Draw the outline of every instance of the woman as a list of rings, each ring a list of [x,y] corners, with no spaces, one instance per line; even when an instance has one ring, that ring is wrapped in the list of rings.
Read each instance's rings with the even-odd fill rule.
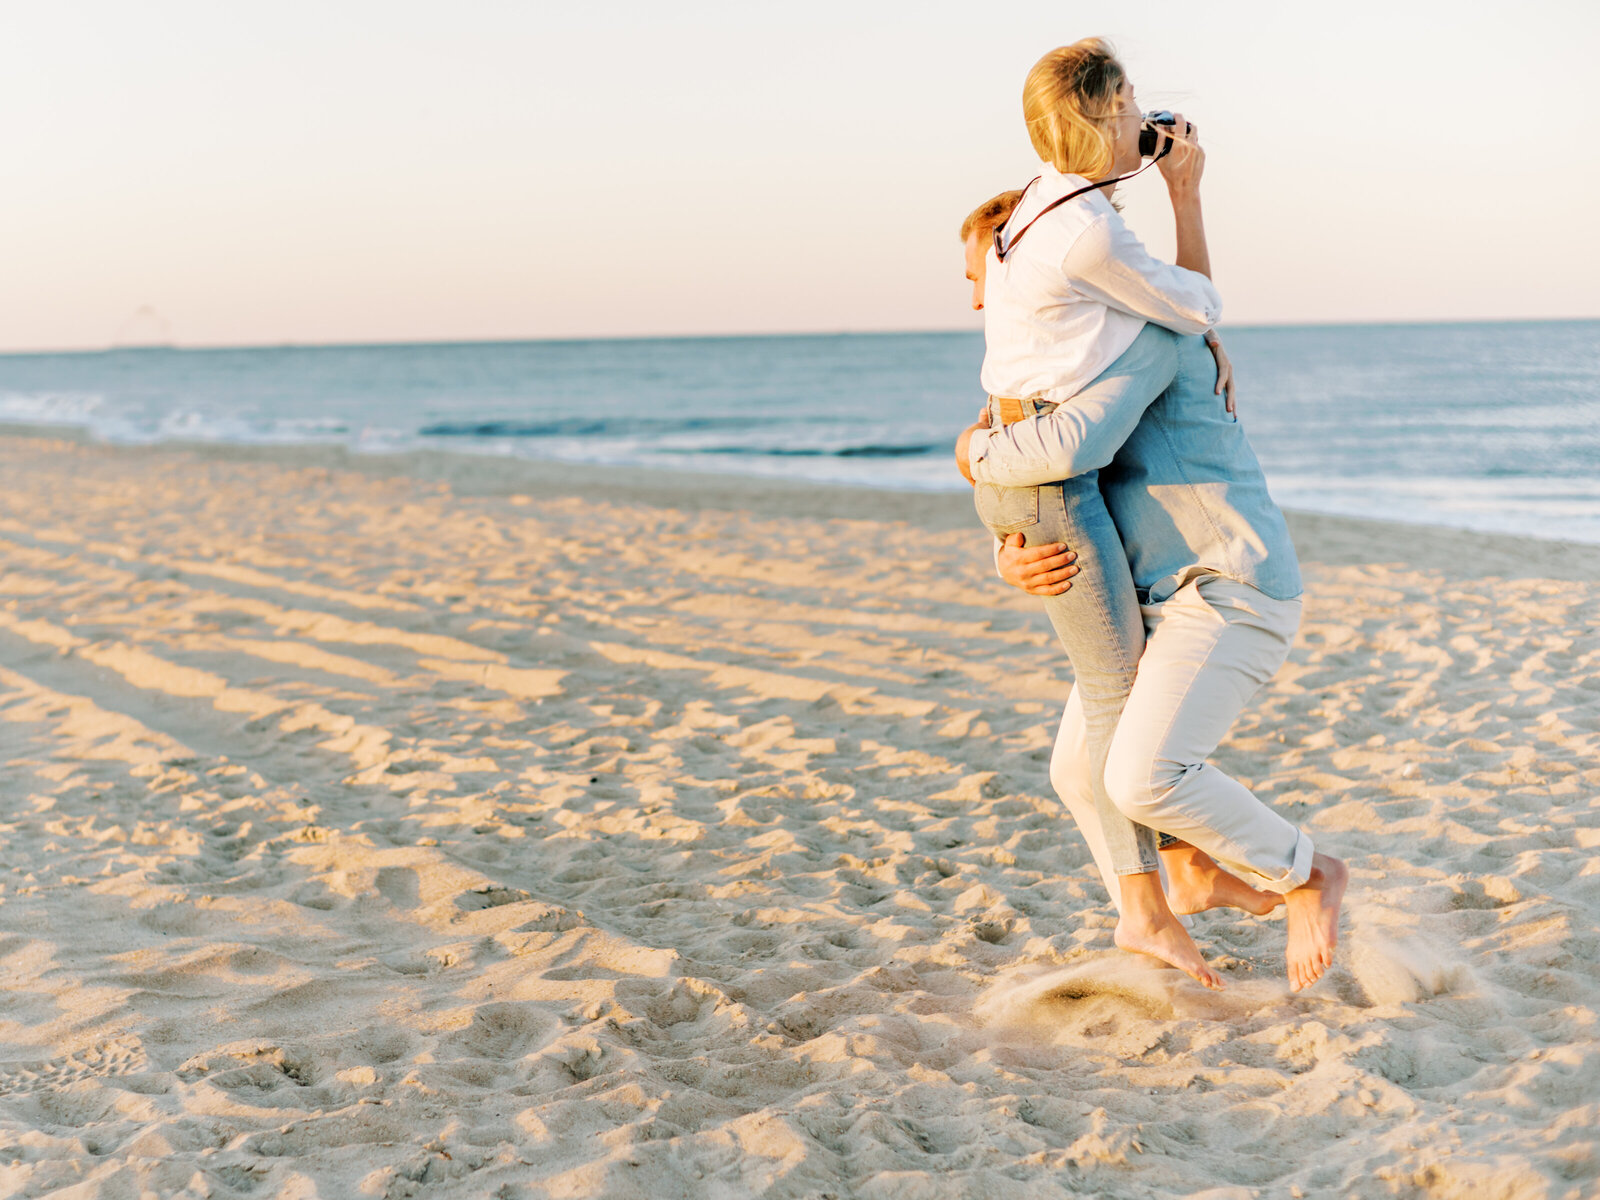
[[[1147,254],[1110,203],[1116,178],[1139,168],[1141,119],[1125,74],[1103,42],[1089,40],[1048,54],[1031,70],[1023,93],[1030,139],[1041,159],[1041,176],[1028,186],[994,242],[1006,254],[989,253],[986,265],[984,387],[993,398],[992,424],[1056,413],[1058,422],[1101,409],[1138,412],[1164,390],[1177,370],[1176,334],[1204,334],[1220,316],[1221,301],[1210,280],[1197,194],[1203,156],[1192,139],[1159,160],[1178,222],[1178,264],[1159,263]],[[1029,540],[1066,542],[1076,553],[1079,572],[1072,590],[1045,603],[1071,664],[1087,730],[1090,774],[1105,845],[1119,887],[1116,943],[1125,949],[1153,954],[1214,989],[1222,985],[1167,904],[1160,882],[1156,834],[1130,821],[1116,808],[1104,785],[1104,768],[1119,716],[1133,685],[1145,634],[1124,550],[1092,469],[1042,488],[978,483],[978,513],[997,538],[1026,530]]]
[[[1192,128],[1175,118],[1173,153],[1160,160],[1177,223],[1177,264],[1154,261],[1122,223],[1105,194],[1138,165],[1141,122],[1131,83],[1105,43],[1091,39],[1046,54],[1028,75],[1023,105],[1042,170],[1000,232],[986,264],[986,354],[983,377],[996,422],[964,433],[957,457],[969,457],[981,515],[998,537],[1026,530],[1031,540],[1075,544],[1080,572],[1071,591],[1048,602],[1078,679],[1099,811],[1122,894],[1117,945],[1156,955],[1212,987],[1221,986],[1167,906],[1156,870],[1154,827],[1176,834],[1275,893],[1290,907],[1290,978],[1297,988],[1316,979],[1330,962],[1344,877],[1341,863],[1315,852],[1308,838],[1204,761],[1251,693],[1280,666],[1298,617],[1299,576],[1291,542],[1242,434],[1210,396],[1210,359],[1198,338],[1220,315],[1220,301],[1211,285],[1198,188],[1204,161]],[[1103,498],[1094,476],[1116,458]]]

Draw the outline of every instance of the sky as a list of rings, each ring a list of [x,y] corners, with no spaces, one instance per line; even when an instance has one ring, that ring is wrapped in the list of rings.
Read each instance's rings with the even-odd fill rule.
[[[1015,2],[606,3],[364,0],[5,4],[0,85],[0,350],[98,348],[163,329],[180,346],[975,328],[955,230],[970,207],[1037,172],[1020,113],[1023,76],[1045,50],[1093,34],[1113,40],[1146,108],[1177,108],[1197,124],[1208,155],[1203,191],[1213,267],[1229,324],[1600,317],[1600,141],[1594,136],[1600,5],[1591,0],[1529,0],[1515,5],[1352,0],[1346,4]],[[1171,213],[1155,171],[1125,187],[1128,220],[1158,255],[1172,254]]]

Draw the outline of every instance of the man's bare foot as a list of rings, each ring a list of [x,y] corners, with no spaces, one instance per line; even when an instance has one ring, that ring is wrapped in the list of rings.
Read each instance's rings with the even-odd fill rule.
[[[1332,963],[1334,950],[1337,944],[1340,909],[1348,878],[1348,871],[1342,861],[1321,853],[1316,853],[1308,882],[1286,894],[1288,933],[1286,956],[1289,982],[1293,991],[1299,991],[1317,981]]]
[[[1122,911],[1114,933],[1114,942],[1121,949],[1154,957],[1186,973],[1208,988],[1222,991],[1223,981],[1206,963],[1189,935],[1170,910],[1162,893],[1159,874],[1153,871],[1144,874],[1120,876]]]
[[[1284,902],[1283,896],[1254,888],[1220,867],[1208,854],[1185,842],[1160,851],[1167,878],[1166,894],[1173,913],[1186,915],[1217,908],[1233,907],[1262,917]]]

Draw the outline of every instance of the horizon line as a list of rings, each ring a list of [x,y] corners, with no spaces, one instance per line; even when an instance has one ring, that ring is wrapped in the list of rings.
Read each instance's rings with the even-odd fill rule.
[[[962,333],[983,334],[981,326],[970,327],[806,330],[705,333],[657,333],[468,338],[419,338],[342,341],[273,341],[251,342],[110,344],[44,348],[0,348],[0,358],[158,351],[183,352],[219,352],[273,350],[372,349],[408,347],[503,346],[537,344],[554,345],[580,343],[724,341],[770,338],[832,338],[940,335]],[[1221,332],[1304,329],[1459,326],[1464,325],[1581,323],[1600,321],[1600,315],[1582,316],[1430,318],[1395,320],[1267,321],[1218,325]]]

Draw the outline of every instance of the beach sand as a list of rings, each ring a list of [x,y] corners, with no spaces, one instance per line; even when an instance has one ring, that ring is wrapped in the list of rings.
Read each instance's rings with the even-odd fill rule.
[[[1600,1189],[1600,549],[1301,515],[1293,523],[1307,571],[1307,614],[1290,662],[1247,710],[1216,759],[1352,867],[1338,965],[1312,990],[1291,995],[1283,978],[1283,919],[1204,913],[1193,932],[1229,985],[1221,995],[1111,947],[1112,912],[1082,842],[1050,791],[1045,767],[1069,677],[1042,613],[996,580],[967,500],[422,455],[358,460],[332,450],[114,449],[12,429],[0,457],[0,1195],[82,1197],[1055,1197],[1593,1197]]]

